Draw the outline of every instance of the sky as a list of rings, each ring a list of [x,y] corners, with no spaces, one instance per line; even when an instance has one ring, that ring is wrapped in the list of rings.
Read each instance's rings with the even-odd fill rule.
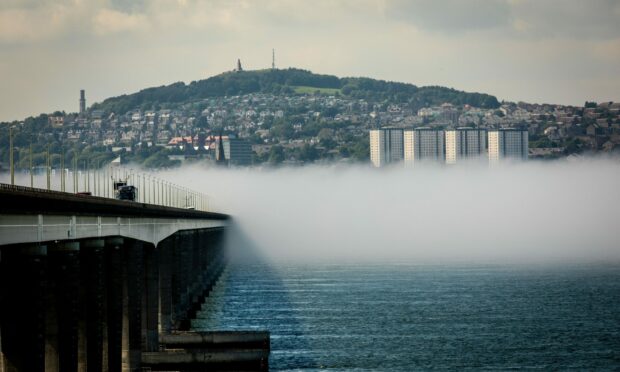
[[[245,69],[270,68],[272,48],[276,50],[277,68],[295,67],[338,76],[361,76],[426,85],[439,85],[492,94],[502,100],[581,105],[587,100],[620,101],[620,1],[612,0],[316,0],[311,1],[279,0],[243,1],[221,0],[1,0],[0,5],[0,121],[13,120],[56,110],[78,111],[79,89],[85,89],[88,105],[111,96],[135,92],[143,88],[181,81],[188,83],[233,69],[239,57]]]

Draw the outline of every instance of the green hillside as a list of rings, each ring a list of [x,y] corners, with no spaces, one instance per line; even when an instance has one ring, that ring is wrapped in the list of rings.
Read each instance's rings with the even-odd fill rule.
[[[95,103],[91,108],[121,114],[137,108],[145,110],[169,107],[179,104],[212,97],[232,96],[259,92],[277,94],[322,94],[338,94],[351,98],[362,98],[372,102],[409,102],[415,109],[447,102],[458,105],[465,104],[483,108],[494,108],[500,106],[496,97],[486,94],[465,92],[438,86],[420,87],[410,84],[363,78],[340,78],[330,75],[315,74],[309,71],[291,68],[287,69],[245,71],[241,72],[228,72],[188,84],[179,82],[164,86],[148,88],[135,93],[109,98],[100,103]]]
[[[295,93],[302,94],[317,94],[315,93],[331,95],[339,94],[341,93],[341,89],[337,88],[323,88],[308,86],[293,86],[291,87]]]

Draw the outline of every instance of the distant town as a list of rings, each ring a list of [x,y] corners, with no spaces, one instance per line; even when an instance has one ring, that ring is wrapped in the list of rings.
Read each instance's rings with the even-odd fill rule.
[[[1,136],[0,169],[8,168],[10,139],[15,151],[14,156],[18,168],[27,168],[32,160],[35,166],[46,164],[45,156],[52,156],[51,164],[59,164],[62,155],[69,165],[73,156],[79,156],[85,167],[95,167],[113,160],[140,165],[146,168],[172,167],[183,163],[224,161],[229,166],[297,165],[316,163],[370,163],[381,167],[393,159],[420,160],[432,152],[443,162],[451,163],[464,156],[470,156],[475,145],[488,157],[497,148],[490,136],[518,136],[521,146],[515,156],[532,159],[550,159],[596,152],[616,152],[620,150],[620,102],[587,102],[582,106],[501,102],[493,107],[477,107],[468,103],[448,102],[426,105],[417,101],[371,96],[365,98],[348,91],[347,87],[331,88],[294,85],[271,92],[261,91],[244,94],[224,95],[158,105],[141,104],[127,110],[112,110],[105,102],[87,107],[87,92],[83,91],[76,98],[77,113],[54,112],[16,122],[0,124]],[[380,142],[394,135],[399,138],[401,148],[393,154],[380,146]],[[419,146],[434,135],[434,151]],[[470,150],[462,150],[467,137]],[[474,144],[472,137],[484,143]],[[499,148],[497,154],[503,154],[505,149]],[[417,150],[410,146],[418,142]]]

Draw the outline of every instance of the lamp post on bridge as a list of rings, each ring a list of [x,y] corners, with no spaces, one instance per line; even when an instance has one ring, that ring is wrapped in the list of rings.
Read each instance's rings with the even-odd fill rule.
[[[171,188],[172,184],[170,183],[171,182],[167,183],[166,194],[167,192],[167,204],[170,208],[172,206],[171,203]]]
[[[73,192],[76,193],[78,192],[79,183],[78,172],[78,157],[77,150],[74,149],[73,152]]]
[[[150,187],[150,175],[145,175],[145,188],[146,202],[150,204],[151,200]]]
[[[30,186],[32,189],[34,185],[33,168],[33,161],[32,144],[32,140],[29,147],[29,164],[30,182]]]
[[[9,148],[10,152],[9,156],[10,168],[10,173],[11,185],[15,185],[14,174],[14,159],[13,138],[13,130],[14,126],[9,127]]]
[[[162,179],[161,182],[161,190],[162,206],[167,206],[166,193],[167,182],[166,181]]]
[[[65,186],[65,155],[64,146],[61,146],[60,162],[61,164],[60,169],[61,167],[61,192],[65,192],[66,187]]]
[[[51,147],[48,143],[46,154],[46,183],[47,189],[49,192],[51,185],[51,162],[50,147]]]

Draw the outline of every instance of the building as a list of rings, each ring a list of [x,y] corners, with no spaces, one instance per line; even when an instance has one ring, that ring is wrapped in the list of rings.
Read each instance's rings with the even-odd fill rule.
[[[488,152],[489,160],[491,164],[511,159],[520,160],[527,160],[529,147],[528,140],[528,131],[520,129],[500,129],[498,130],[490,130],[488,133]]]
[[[64,124],[64,116],[49,116],[48,119],[53,128],[62,128]]]
[[[86,110],[86,109],[85,90],[80,90],[79,110],[79,114],[84,114]]]
[[[487,130],[464,127],[445,131],[446,161],[447,164],[454,164],[462,160],[476,158],[480,157],[486,154],[487,150]]]
[[[248,166],[252,164],[252,148],[251,144],[247,141],[240,139],[234,139],[232,138],[225,142],[224,143],[224,153],[226,158],[231,166]]]
[[[221,141],[216,142],[216,146],[215,150],[216,156],[216,160],[219,162],[225,161],[230,166],[250,166],[252,163],[252,147],[249,142],[241,139],[224,137]],[[224,159],[220,159],[223,154]],[[222,151],[220,148],[220,143],[222,147]]]
[[[403,161],[403,128],[383,128],[370,131],[370,149],[371,161],[374,167],[383,167],[389,164]]]
[[[406,167],[410,167],[420,162],[428,162],[443,163],[445,160],[444,130],[438,130],[425,127],[420,128],[404,130],[404,159]]]
[[[447,124],[456,125],[458,122],[459,116],[459,112],[452,104],[448,103],[441,104],[441,113],[439,114],[439,118],[440,122],[447,123]]]

